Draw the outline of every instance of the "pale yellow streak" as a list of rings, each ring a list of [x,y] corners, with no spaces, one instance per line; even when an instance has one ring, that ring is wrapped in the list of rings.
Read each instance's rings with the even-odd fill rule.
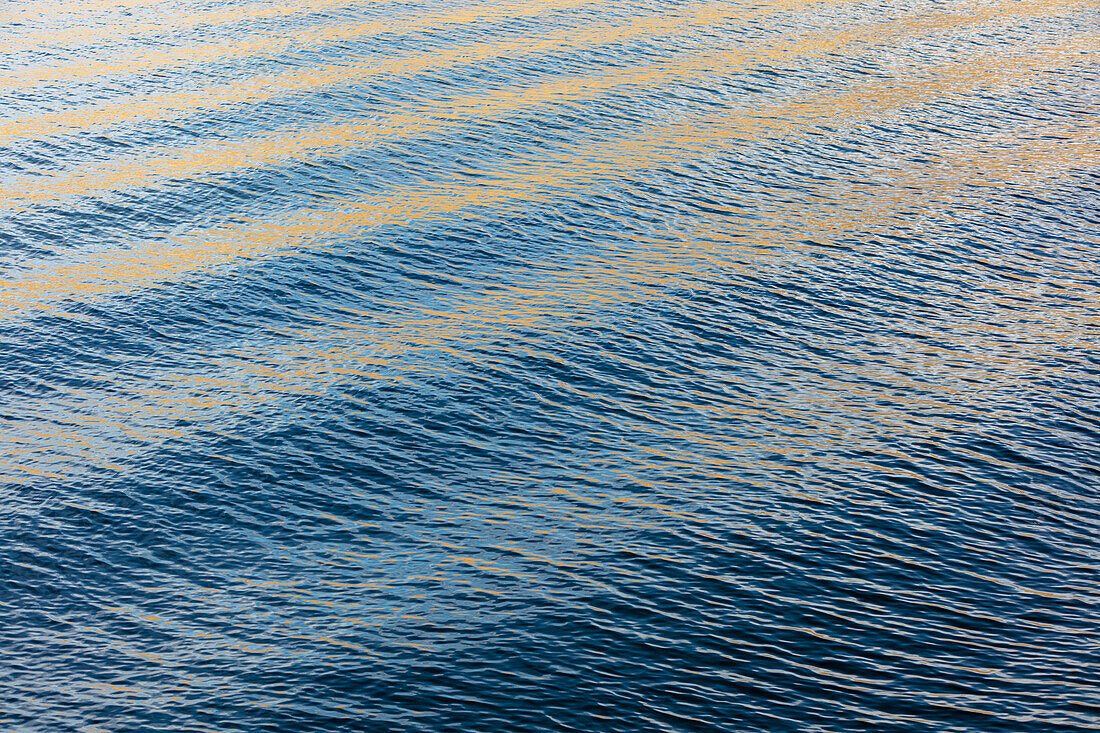
[[[280,222],[229,226],[191,237],[174,239],[169,247],[158,245],[140,246],[132,250],[101,253],[95,261],[36,269],[28,279],[7,283],[1,301],[12,315],[66,296],[82,298],[169,281],[195,271],[226,264],[240,257],[255,257],[292,249],[320,236],[381,225],[410,224],[476,206],[538,198],[540,191],[583,190],[601,177],[612,177],[641,163],[683,160],[683,156],[712,150],[724,137],[750,131],[754,123],[751,119],[717,129],[711,125],[693,129],[668,126],[647,131],[647,138],[614,142],[601,151],[514,167],[486,186],[465,189],[448,187],[409,189],[352,203],[333,211],[306,211]],[[1069,167],[1081,163],[1072,153],[1095,144],[1095,129],[1063,130],[1073,147],[1060,140],[1044,152],[1030,141],[1026,147],[1031,158],[1042,156],[1041,165]],[[951,165],[953,181],[984,180],[988,151],[980,153],[961,151]],[[817,216],[801,209],[798,221],[809,232],[847,231],[858,218],[854,214]],[[874,95],[848,95],[851,104],[876,107]],[[909,103],[915,98],[911,88],[905,95],[889,89],[884,98]],[[729,244],[706,244],[717,258],[729,253]],[[683,254],[697,258],[704,252],[692,245]],[[914,85],[917,92],[930,81],[924,78]],[[974,70],[977,79],[988,83],[989,77]],[[945,87],[931,82],[930,88],[941,93]],[[1012,160],[1004,160],[1002,168],[1013,170]],[[592,282],[582,281],[577,286],[591,290]],[[599,273],[599,280],[607,284],[608,273]],[[668,264],[651,265],[662,271]],[[806,110],[820,110],[811,104]]]
[[[412,19],[346,23],[334,28],[311,28],[277,38],[263,36],[191,45],[181,45],[169,51],[140,48],[120,58],[116,53],[107,61],[80,60],[51,66],[36,65],[23,70],[6,72],[0,82],[0,90],[34,87],[45,83],[104,78],[164,68],[191,66],[208,62],[220,62],[234,59],[276,55],[299,48],[350,41],[387,33],[404,33],[513,18],[535,17],[549,11],[566,10],[588,4],[591,0],[556,0],[518,5],[512,0],[505,3],[466,8],[452,13],[423,16]],[[329,65],[308,75],[320,84],[341,81],[340,69],[352,74],[363,73],[362,62],[359,68]],[[268,76],[264,83],[285,84],[298,77],[297,72]],[[365,66],[384,68],[389,61],[373,61]]]
[[[232,407],[254,409],[260,404],[277,400],[279,392],[305,394],[344,378],[350,372],[367,378],[394,379],[393,370],[417,371],[416,352],[442,350],[469,359],[460,349],[490,335],[499,335],[511,325],[534,327],[550,323],[562,329],[574,318],[585,315],[594,301],[632,301],[641,297],[640,284],[674,284],[693,270],[691,247],[675,243],[668,251],[648,249],[627,253],[625,259],[594,260],[562,278],[508,289],[502,294],[463,297],[446,311],[408,304],[405,315],[363,314],[360,322],[331,322],[308,337],[310,345],[264,351],[242,350],[237,360],[223,365],[233,380],[226,395],[226,380],[211,381],[200,375],[179,375],[172,378],[176,388],[143,403],[129,397],[116,406],[120,418],[132,422],[155,421],[170,416],[201,417],[195,410]],[[806,406],[758,402],[745,398],[742,403],[755,404],[773,413],[806,416]],[[875,420],[882,429],[905,428],[909,413],[882,411]],[[852,412],[854,407],[825,392],[813,404]],[[717,465],[768,467],[766,462],[731,461],[721,464],[691,453],[683,457]],[[848,398],[877,396],[877,391],[840,383]],[[180,400],[182,393],[218,393],[219,400]],[[724,436],[693,436],[717,448],[730,447]],[[689,437],[670,424],[663,428],[634,427],[657,435],[673,431],[681,438]],[[933,398],[913,402],[924,410],[949,407]],[[330,338],[354,341],[358,346],[320,348]],[[372,374],[355,368],[370,364],[385,366],[389,374]],[[258,360],[281,367],[276,370],[257,364]],[[653,277],[638,276],[636,270],[649,270]],[[746,441],[740,446],[762,447],[758,443]],[[658,254],[662,259],[654,263],[647,259]],[[400,367],[391,359],[403,355]],[[827,438],[818,434],[817,448]],[[821,387],[827,387],[830,380],[823,378]],[[951,404],[952,413],[962,408]]]
[[[230,262],[238,258],[265,256],[316,236],[323,232],[355,231],[364,227],[414,223],[460,211],[469,206],[490,204],[512,199],[530,187],[525,179],[512,182],[503,181],[488,189],[456,190],[450,187],[401,191],[347,204],[336,210],[301,211],[279,222],[225,226],[196,236],[171,238],[168,245],[98,253],[94,261],[61,265],[45,270],[36,270],[32,280],[0,282],[0,304],[11,305],[29,300],[62,297],[81,297],[124,290],[137,286],[174,280],[189,273]]]
[[[96,3],[81,3],[75,12],[62,10],[59,17],[57,7],[50,3],[47,11],[0,14],[0,23],[19,21],[27,25],[3,29],[6,36],[4,50],[10,53],[25,50],[35,50],[69,44],[77,44],[81,46],[117,39],[132,39],[141,34],[147,35],[168,33],[177,34],[203,26],[224,25],[244,21],[252,22],[282,17],[302,16],[314,12],[347,7],[348,3],[342,0],[303,0],[292,5],[259,3],[227,9],[208,10],[175,8],[176,14],[160,12],[165,8],[140,3],[154,12],[133,14],[112,18],[115,22],[105,26],[103,13],[112,8],[96,7]],[[64,21],[64,25],[43,27],[43,23],[48,24],[52,22]],[[80,21],[91,25],[79,25]]]
[[[252,411],[278,401],[283,394],[312,394],[351,375],[367,379],[402,379],[402,371],[412,378],[422,367],[417,354],[444,351],[464,360],[473,358],[460,350],[487,337],[503,335],[510,326],[567,328],[571,321],[581,323],[596,302],[633,302],[645,296],[644,285],[674,285],[700,267],[700,253],[691,242],[674,242],[628,251],[606,258],[593,257],[558,278],[479,295],[462,296],[439,308],[400,302],[389,313],[351,313],[347,322],[330,321],[314,332],[300,335],[307,343],[286,348],[244,348],[219,364],[222,370],[217,380],[198,374],[165,375],[169,389],[130,394],[104,406],[104,414],[117,417],[110,426],[146,440],[159,439],[158,424],[177,418],[194,420],[229,411]],[[821,377],[817,399],[800,392],[798,405],[780,395],[768,402],[738,397],[740,408],[758,406],[757,417],[766,420],[770,413],[810,419],[822,407],[828,414],[868,412],[857,400],[880,396],[878,391]],[[711,465],[731,471],[738,467],[768,469],[767,461],[739,460],[745,449],[760,449],[764,444],[749,439],[730,444],[727,437],[684,433],[673,423],[648,428],[638,423],[630,427],[660,437],[675,437],[726,451],[720,462],[701,454],[679,452],[685,466]],[[782,434],[785,454],[808,455],[831,441],[826,425],[806,433],[813,441]],[[788,258],[726,245],[723,264],[728,272],[732,260],[746,259],[781,267]],[[878,430],[909,429],[910,411],[875,410],[874,421]],[[38,462],[33,455],[11,461],[8,468],[41,471],[40,464],[59,470],[55,440],[52,450]],[[915,408],[956,413],[965,408],[932,397],[911,402]],[[982,376],[996,376],[996,355],[988,356],[974,345],[970,357],[993,366]],[[80,453],[82,457],[105,466],[107,455]],[[925,427],[934,431],[953,422],[945,418]],[[948,385],[936,385],[940,395],[946,397],[955,391]],[[74,424],[105,421],[74,416]],[[363,367],[379,367],[383,372],[369,371]],[[949,351],[940,351],[943,356],[958,357]],[[912,364],[899,363],[903,370]]]
[[[679,15],[647,18],[620,26],[592,29],[559,31],[543,37],[475,45],[396,59],[382,59],[345,66],[330,65],[303,72],[266,76],[192,92],[168,94],[148,94],[135,101],[104,104],[60,113],[17,119],[0,125],[0,142],[99,128],[128,121],[176,118],[201,110],[242,103],[254,104],[283,95],[384,76],[436,70],[453,64],[474,63],[512,54],[527,55],[618,43],[635,38],[653,37],[664,33],[683,35],[693,26],[705,26],[736,19],[746,21],[780,11],[812,7],[804,0],[769,0],[768,5],[747,10],[723,4],[708,5]],[[575,97],[625,85],[662,83],[704,72],[720,72],[732,65],[743,65],[748,60],[775,60],[791,58],[903,34],[955,28],[960,24],[1042,15],[1058,8],[1076,7],[1076,3],[1063,0],[1042,0],[1022,6],[1013,1],[972,13],[937,13],[900,20],[868,24],[851,30],[800,41],[782,42],[762,50],[755,47],[722,54],[687,56],[681,61],[630,71],[609,72],[586,80],[565,80],[542,88],[544,101]],[[538,89],[514,92],[510,99],[535,101]],[[506,99],[496,106],[503,108],[516,102]]]
[[[147,94],[134,101],[108,103],[55,113],[13,120],[0,124],[0,142],[99,128],[128,121],[176,118],[201,110],[242,103],[254,104],[279,96],[390,75],[432,71],[456,64],[478,62],[510,54],[524,55],[613,43],[661,32],[675,31],[694,22],[714,21],[716,14],[726,18],[749,18],[804,4],[806,0],[771,0],[768,9],[746,13],[742,10],[729,10],[727,6],[709,6],[687,13],[659,19],[647,18],[620,26],[597,29],[563,30],[535,39],[521,39],[466,46],[407,57],[379,59],[354,64],[321,66],[308,70],[251,78],[246,81],[211,87],[199,91],[165,94]],[[727,8],[723,15],[716,7]]]
[[[602,179],[616,178],[641,165],[671,162],[718,149],[713,130],[686,130],[669,127],[649,131],[648,142],[630,139],[578,154],[566,154],[516,166],[475,187],[441,185],[402,189],[345,204],[334,210],[305,210],[279,221],[230,225],[198,234],[123,250],[97,253],[91,261],[52,265],[34,269],[27,277],[0,283],[0,304],[10,317],[47,306],[61,298],[83,299],[168,282],[245,258],[265,257],[306,247],[340,233],[352,233],[379,226],[412,225],[479,207],[518,201],[530,202],[557,193],[589,190]],[[1028,170],[1039,165],[1058,171],[1083,165],[1078,153],[1100,142],[1100,129],[1093,126],[1042,129],[1061,138],[1039,146],[1035,140],[1024,140],[1013,149],[1001,140],[990,150],[979,147],[950,151],[949,173],[934,185],[936,195],[947,198],[972,181],[988,181],[989,159],[996,158],[1004,176],[1025,161]],[[663,249],[665,260],[639,264],[640,270],[627,273],[633,281],[650,270],[659,278],[668,270],[673,253],[698,261],[700,257],[720,264],[734,248],[749,252],[756,246],[768,246],[753,229],[723,221],[714,231],[699,229],[701,237],[723,239],[676,244],[648,242]],[[813,234],[838,233],[873,224],[864,211],[813,210],[801,206],[797,213],[797,227]],[[559,282],[559,289],[592,290],[593,280],[583,278],[575,283]],[[891,198],[875,193],[874,205],[911,203],[908,197]],[[596,277],[605,287],[593,291],[609,298],[611,273],[601,272]],[[745,238],[739,246],[728,243],[734,234]]]
[[[0,198],[9,210],[75,196],[103,195],[113,190],[155,185],[166,179],[194,179],[202,175],[251,168],[267,168],[333,151],[348,153],[385,141],[447,130],[455,120],[486,120],[552,101],[560,103],[590,98],[623,84],[644,82],[655,85],[679,80],[686,67],[732,73],[739,64],[720,55],[657,69],[639,69],[618,74],[560,79],[523,90],[505,90],[452,99],[446,112],[427,108],[405,114],[380,117],[367,123],[315,126],[303,133],[290,132],[259,140],[209,144],[202,148],[152,150],[137,156],[118,156],[108,164],[53,176],[10,176],[0,183]],[[648,137],[622,143],[624,156],[630,146],[642,144],[647,148],[637,153],[642,159],[653,159],[655,144],[645,140],[664,141],[668,150],[679,149],[692,138],[712,142],[735,137],[781,134],[823,120],[846,120],[878,110],[893,110],[935,97],[966,92],[977,87],[1018,81],[1065,65],[1097,45],[1097,37],[1064,38],[1056,47],[1026,48],[1026,70],[1018,62],[1018,50],[1007,55],[990,55],[943,66],[922,68],[920,75],[905,74],[896,80],[864,84],[848,90],[833,90],[817,97],[755,110],[751,117],[731,118],[729,113],[701,117],[689,123],[652,128]],[[849,39],[837,36],[831,45],[816,41],[809,47],[788,47],[779,52],[760,50],[754,58],[738,60],[741,65],[834,50]]]
[[[93,16],[98,13],[142,7],[154,7],[160,4],[146,0],[81,0],[77,2],[20,2],[15,9],[0,12],[0,23],[22,22],[39,19],[66,18],[70,16]]]

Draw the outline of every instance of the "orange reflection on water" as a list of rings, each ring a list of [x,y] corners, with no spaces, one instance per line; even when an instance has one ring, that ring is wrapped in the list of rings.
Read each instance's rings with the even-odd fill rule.
[[[472,63],[511,53],[526,54],[583,47],[587,43],[607,44],[616,38],[641,37],[657,28],[666,31],[674,30],[696,18],[709,18],[714,10],[708,9],[660,20],[649,18],[622,26],[590,30],[559,30],[541,38],[477,44],[407,57],[375,59],[355,65],[331,65],[246,80],[190,92],[142,95],[137,101],[115,102],[93,105],[64,112],[17,119],[0,124],[0,140],[31,138],[102,127],[129,121],[175,118],[198,111],[234,104],[255,103],[278,96],[394,74],[405,74],[438,69],[460,63]],[[785,7],[800,0],[773,0],[778,4],[769,7]],[[730,17],[741,15],[744,11],[730,11]]]
[[[344,23],[334,28],[312,27],[273,37],[268,33],[236,35],[232,40],[187,45],[165,50],[138,47],[126,54],[112,53],[110,60],[94,61],[87,59],[50,66],[39,64],[20,71],[8,71],[0,81],[0,90],[32,87],[40,84],[86,79],[102,79],[176,67],[191,67],[204,63],[228,61],[234,59],[269,56],[327,45],[364,39],[373,36],[440,29],[453,26],[537,16],[550,11],[568,10],[588,4],[592,0],[551,0],[550,2],[528,3],[502,2],[440,15],[424,15],[411,19]],[[341,80],[339,69],[345,69],[351,78],[365,78],[367,67],[381,73],[400,73],[403,65],[385,57],[355,66],[329,66],[305,75],[299,86],[293,83],[301,71],[263,78],[264,83],[284,87],[284,93],[334,83]],[[448,64],[446,54],[424,55],[426,68]],[[51,33],[44,33],[40,38],[27,40],[44,46],[55,40]],[[185,15],[180,21],[192,20]]]
[[[6,9],[0,12],[0,23],[17,23],[40,18],[60,18],[65,19],[84,16],[93,18],[96,14],[115,10],[124,10],[143,7],[150,8],[161,5],[157,0],[57,0],[52,2],[48,0],[30,0],[19,3],[14,9]]]
[[[98,128],[129,121],[169,119],[226,105],[256,103],[279,96],[395,74],[407,74],[438,69],[460,63],[472,63],[517,53],[525,55],[619,43],[628,39],[652,37],[660,33],[682,34],[694,25],[737,19],[746,21],[780,11],[808,7],[805,0],[771,0],[765,8],[748,11],[723,4],[710,5],[672,17],[647,18],[620,26],[555,32],[540,38],[480,44],[396,59],[377,59],[359,64],[316,67],[309,71],[251,78],[245,81],[189,92],[144,95],[136,101],[106,103],[58,113],[13,120],[0,125],[0,140],[24,139]],[[1014,1],[978,13],[954,14],[940,12],[899,20],[868,24],[826,36],[818,35],[802,41],[784,40],[772,47],[739,49],[719,54],[688,53],[685,58],[653,67],[600,74],[596,77],[566,80],[516,92],[495,104],[490,98],[482,106],[483,114],[493,114],[521,103],[585,99],[606,90],[623,86],[665,84],[703,73],[724,72],[750,64],[815,55],[849,45],[856,47],[894,35],[951,28],[961,23],[976,23],[995,18],[1029,17],[1067,4],[1065,0],[1047,0],[1026,5],[1026,12]]]
[[[396,311],[352,314],[346,322],[331,320],[311,333],[298,333],[293,346],[242,346],[218,361],[215,375],[186,372],[164,376],[162,390],[120,391],[125,396],[103,402],[90,393],[84,404],[98,404],[100,422],[148,443],[162,439],[164,427],[180,419],[201,424],[216,415],[250,414],[289,395],[320,395],[347,380],[416,379],[419,372],[433,369],[431,353],[448,353],[463,361],[479,361],[476,350],[489,339],[505,337],[515,325],[550,333],[586,323],[601,304],[632,303],[648,297],[652,286],[674,286],[709,267],[688,242],[656,243],[633,251],[623,250],[608,256],[591,255],[556,277],[469,295],[448,294],[441,304],[395,303]],[[812,389],[804,388],[788,402],[779,392],[764,401],[739,394],[735,401],[718,401],[712,393],[683,408],[768,422],[770,415],[787,415],[804,423],[815,415],[860,414],[871,419],[875,431],[905,429],[915,410],[960,415],[968,408],[943,401],[958,390],[950,380],[912,385],[928,395],[914,400],[896,392],[889,395],[893,403],[910,399],[909,409],[869,407],[881,393],[864,379],[904,386],[897,378],[912,366],[911,360],[897,360],[895,373],[889,357],[879,353],[855,374],[818,375]],[[678,466],[705,472],[714,480],[746,481],[745,472],[773,473],[786,468],[758,456],[770,443],[743,437],[733,444],[727,436],[691,433],[658,416],[638,416],[645,419],[622,428],[649,434],[657,441],[688,440],[698,449],[664,456],[660,463],[640,463],[622,475],[637,481],[650,469],[672,471]],[[58,434],[45,451],[38,440],[30,440],[26,457],[6,461],[9,471],[23,467],[51,473],[62,470],[76,444]],[[803,440],[795,428],[785,429],[783,453],[810,461],[821,447],[832,440],[826,425],[806,428]],[[977,367],[999,358],[995,342],[981,338],[963,347]],[[98,446],[85,440],[81,460],[103,465],[119,461],[116,445]],[[741,256],[773,269],[789,257],[742,250]],[[926,432],[938,427],[964,429],[970,424],[949,416],[927,422]],[[559,389],[590,401],[610,398],[581,391],[575,384],[560,384]],[[924,346],[926,354],[958,359],[960,351]],[[788,367],[818,372],[817,364],[793,359]],[[974,368],[991,390],[996,370]],[[950,377],[964,379],[970,370],[953,367]],[[950,335],[941,330],[935,336],[942,341]],[[44,464],[35,460],[35,444]],[[847,434],[834,436],[841,441],[852,438]],[[624,419],[606,417],[613,425]]]
[[[383,226],[411,226],[483,206],[514,208],[563,192],[586,192],[602,178],[617,179],[636,169],[725,149],[732,138],[799,133],[815,120],[849,120],[860,114],[876,114],[989,84],[1020,80],[1036,69],[1032,61],[1024,73],[997,56],[983,62],[929,69],[921,76],[799,102],[730,119],[728,115],[677,125],[654,125],[597,146],[513,164],[478,186],[396,187],[387,194],[344,203],[335,209],[303,211],[274,222],[251,222],[93,255],[85,260],[36,267],[25,278],[4,283],[0,301],[10,317],[23,316],[62,298],[84,299],[177,280],[239,260],[297,251],[327,237]],[[149,442],[176,434],[166,427],[173,420],[249,411],[287,395],[316,394],[343,379],[403,379],[426,367],[408,356],[437,350],[467,358],[463,350],[516,326],[560,328],[579,322],[601,305],[634,302],[647,297],[648,286],[673,286],[717,263],[725,269],[789,266],[796,246],[784,242],[781,255],[768,252],[782,238],[708,214],[693,215],[698,241],[648,239],[635,249],[579,259],[567,274],[426,306],[405,304],[401,317],[362,313],[364,323],[330,323],[325,332],[298,334],[307,345],[284,349],[244,348],[217,378],[194,374],[172,375],[170,386],[108,401],[89,393],[115,432]],[[23,194],[26,201],[43,201],[58,195],[86,194],[234,167],[271,165],[323,151],[368,144],[384,135],[400,136],[447,129],[448,120],[508,114],[523,106],[587,98],[627,84],[666,84],[733,67],[748,57],[730,54],[596,77],[557,81],[530,89],[466,98],[436,119],[398,115],[374,125],[330,126],[260,144],[235,143],[174,160],[172,154],[136,160],[133,171],[120,164]],[[892,178],[927,189],[927,201],[954,199],[961,187],[990,181],[990,174],[1019,182],[1036,173],[1057,175],[1095,161],[1097,135],[1094,127],[1066,126],[1020,144],[996,139],[961,148],[937,148],[939,164],[886,172]],[[912,204],[912,196],[875,194],[873,199],[855,199],[842,211],[831,200],[816,208],[800,204],[774,215],[789,215],[788,229],[813,238],[871,228]],[[34,472],[45,441],[64,444],[75,457],[112,465],[93,442],[78,438],[71,428],[27,437],[0,464]],[[844,379],[821,377],[816,395],[800,395],[798,405],[756,404],[745,413],[787,410],[792,417],[817,407],[843,413],[849,400],[877,395]],[[821,53],[874,36],[867,30],[752,52],[752,62]],[[731,468],[782,469],[765,461],[681,453],[683,466],[711,468],[714,477]],[[695,443],[736,452],[764,447],[762,442],[732,445],[720,436],[691,435]],[[939,15],[932,25],[926,19],[872,26],[879,29],[954,27]],[[1049,69],[1072,60],[1079,49],[1068,45],[1043,54]],[[975,362],[1002,358],[977,336],[970,351]],[[903,425],[904,413],[875,415],[880,430]],[[682,435],[673,424],[654,418],[653,434]],[[354,349],[331,346],[332,333],[357,340]],[[500,54],[524,50],[511,43],[485,46]],[[650,34],[656,26],[647,21],[623,27]],[[587,30],[568,41],[590,43],[600,40]],[[991,324],[986,333],[1004,333],[1010,326]],[[936,387],[941,396],[955,390],[947,382]],[[930,399],[919,407],[940,409],[944,404]],[[1074,42],[1095,49],[1092,37]]]
[[[352,152],[388,139],[405,138],[429,132],[444,132],[457,120],[484,119],[551,102],[576,101],[642,78],[654,85],[675,81],[685,69],[677,67],[658,71],[635,71],[619,75],[558,80],[520,91],[506,90],[454,99],[446,113],[429,107],[362,123],[315,126],[304,132],[287,132],[264,139],[241,142],[213,143],[200,147],[151,150],[137,156],[118,156],[110,163],[64,174],[9,177],[0,186],[0,195],[11,208],[74,196],[98,195],[130,187],[154,185],[166,179],[194,179],[199,175],[251,168],[268,168],[331,151]],[[729,118],[729,113],[698,117],[689,123],[650,129],[645,142],[621,140],[622,157],[632,147],[639,160],[667,159],[656,150],[676,151],[693,138],[708,146],[725,140],[787,133],[820,121],[845,123],[869,112],[880,112],[931,100],[935,94],[965,93],[982,86],[1017,82],[1066,64],[1097,43],[1096,37],[1066,39],[1054,48],[1030,48],[1026,70],[1012,64],[1013,57],[988,56],[946,66],[923,68],[921,75],[863,85],[840,94],[835,90],[813,98],[760,109],[740,118]],[[733,64],[722,64],[727,74]]]
[[[139,37],[160,34],[178,34],[199,28],[288,17],[307,16],[311,13],[348,8],[345,0],[301,0],[291,5],[265,2],[215,9],[170,7],[162,3],[103,3],[83,2],[70,5],[51,3],[24,7],[20,10],[0,14],[0,23],[17,23],[21,25],[6,28],[5,51],[12,53],[25,50],[35,50],[71,44],[82,47],[109,41],[129,41]],[[78,65],[69,66],[79,72]],[[123,15],[109,15],[120,11]]]
[[[660,126],[643,131],[647,137],[609,141],[599,148],[545,155],[542,159],[508,167],[475,186],[442,185],[396,188],[390,193],[347,202],[332,210],[303,210],[278,221],[229,225],[190,236],[167,237],[161,242],[141,244],[129,249],[97,252],[93,258],[37,267],[21,279],[0,282],[0,303],[12,318],[25,308],[36,309],[62,298],[86,298],[141,287],[153,286],[246,258],[263,257],[305,246],[315,240],[381,226],[401,225],[412,226],[477,207],[536,200],[569,191],[586,192],[601,179],[614,179],[642,166],[681,161],[685,154],[701,154],[722,149],[723,130],[711,127]],[[953,150],[935,178],[936,167],[887,175],[917,177],[940,198],[952,196],[971,181],[989,181],[991,160],[998,160],[1002,177],[1030,172],[1041,162],[1052,175],[1082,165],[1081,154],[1097,144],[1096,127],[1043,128],[1045,146],[1031,141],[1009,148],[1002,140],[987,148]],[[794,220],[807,235],[842,235],[854,222],[869,223],[868,211],[857,203],[853,211],[844,212],[832,206],[816,210],[801,205]],[[728,238],[735,233],[753,239],[754,233],[722,220],[716,230],[698,229],[701,242],[711,235],[723,244],[714,245],[716,258],[728,253]],[[874,193],[875,205],[908,205],[912,199],[911,193]],[[725,134],[745,132],[725,127]]]
[[[270,255],[299,245],[323,233],[356,232],[366,228],[399,224],[410,225],[455,213],[473,205],[484,205],[514,199],[522,192],[530,193],[528,181],[502,181],[490,188],[458,190],[440,186],[416,189],[397,189],[391,193],[351,202],[336,210],[302,210],[277,222],[229,225],[187,237],[165,237],[163,242],[126,249],[95,253],[92,259],[52,265],[35,269],[30,277],[16,281],[0,281],[0,304],[16,309],[57,297],[80,298],[177,280],[183,276],[242,258]]]

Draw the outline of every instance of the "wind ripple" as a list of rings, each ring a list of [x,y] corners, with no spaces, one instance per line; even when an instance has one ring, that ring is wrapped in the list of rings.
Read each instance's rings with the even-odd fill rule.
[[[0,244],[0,474],[3,478],[0,717],[6,730],[433,731],[1076,731],[1100,728],[1097,643],[1100,408],[1096,348],[1100,327],[1096,9],[1084,2],[740,2],[586,3],[145,2],[27,4],[0,14],[4,51]]]

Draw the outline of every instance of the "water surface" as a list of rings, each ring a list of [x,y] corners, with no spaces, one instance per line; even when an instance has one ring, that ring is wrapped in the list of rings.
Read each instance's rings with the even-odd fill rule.
[[[0,8],[0,384],[0,729],[7,731],[461,731],[1062,732],[1100,729],[1100,357],[1100,127],[1100,12],[1092,2],[1062,0],[662,2],[57,1]]]

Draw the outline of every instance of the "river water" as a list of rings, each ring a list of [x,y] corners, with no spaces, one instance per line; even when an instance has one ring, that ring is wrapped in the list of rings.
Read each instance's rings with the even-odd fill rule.
[[[1093,1],[995,0],[500,2],[38,0],[0,6],[0,477],[0,731],[37,731],[393,731],[1066,732],[1100,729],[1100,126],[1100,10]]]

